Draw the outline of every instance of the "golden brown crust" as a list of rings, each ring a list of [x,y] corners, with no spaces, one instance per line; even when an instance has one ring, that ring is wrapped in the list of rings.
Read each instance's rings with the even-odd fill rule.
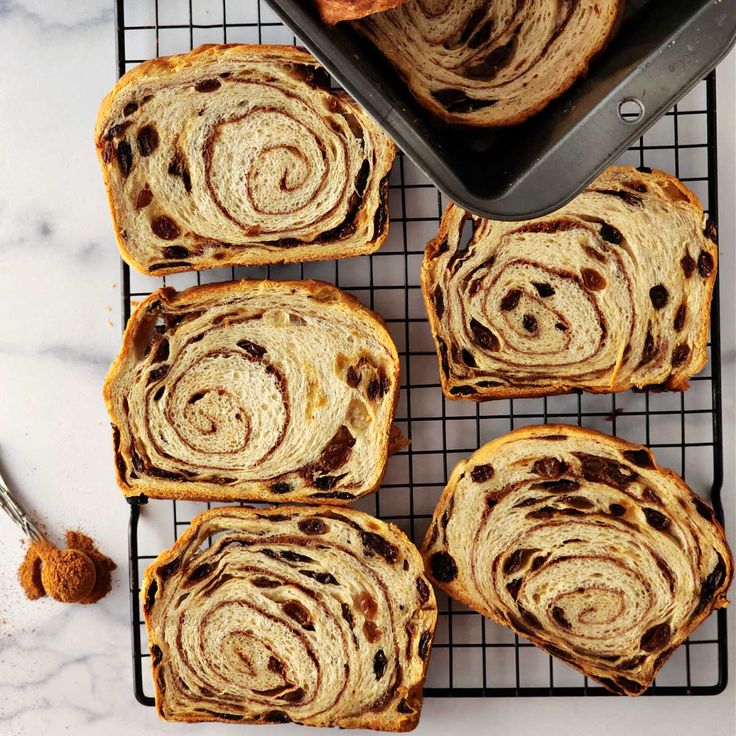
[[[389,382],[394,387],[389,414],[393,418],[398,403],[400,366],[398,354],[381,315],[367,308],[353,296],[328,283],[315,280],[289,281],[255,281],[245,280],[195,286],[179,292],[170,287],[165,287],[151,294],[136,307],[126,327],[120,351],[111,365],[103,387],[103,395],[113,428],[113,449],[117,455],[116,434],[125,419],[118,414],[114,397],[115,388],[133,351],[138,330],[147,316],[148,307],[158,300],[173,307],[184,305],[193,306],[207,301],[209,297],[224,299],[230,294],[235,295],[254,290],[288,289],[294,287],[343,307],[366,321],[373,323],[385,346],[392,356],[393,370]],[[147,497],[181,500],[220,501],[245,500],[278,502],[286,499],[273,495],[269,481],[249,483],[247,488],[227,488],[210,483],[193,481],[160,483],[160,479],[141,477],[132,487],[127,481],[116,461],[116,482],[125,495],[132,497],[143,495]],[[380,464],[376,466],[375,482],[361,492],[360,496],[375,492],[380,486],[385,474],[389,452],[391,421],[381,443]],[[324,504],[324,500],[293,496],[288,499],[309,504]],[[353,502],[355,498],[331,498],[329,504],[342,506]]]
[[[407,713],[394,707],[392,711],[367,712],[330,723],[319,717],[314,721],[305,720],[304,725],[337,725],[343,728],[362,728],[381,731],[404,732],[412,731],[419,722],[423,697],[422,685],[426,676],[432,637],[436,626],[437,608],[434,593],[423,574],[424,562],[418,550],[397,526],[355,510],[342,507],[334,518],[346,519],[349,525],[368,531],[390,541],[399,550],[399,559],[406,559],[404,570],[419,576],[426,586],[426,599],[421,605],[420,615],[423,630],[430,633],[427,656],[411,659],[411,683],[401,683],[400,693],[392,695],[393,706],[404,697],[412,703],[412,713]],[[157,712],[161,719],[192,723],[206,721],[233,723],[235,719],[204,709],[196,717],[188,713],[166,713],[159,674],[165,643],[157,638],[149,595],[153,583],[153,598],[166,585],[160,571],[175,560],[177,570],[192,543],[196,540],[199,530],[211,521],[217,523],[221,518],[225,529],[228,520],[266,519],[274,515],[273,528],[284,522],[285,517],[313,517],[323,513],[328,524],[336,510],[329,506],[298,507],[286,505],[272,508],[224,507],[209,510],[197,515],[171,548],[163,551],[145,571],[140,595],[147,628]],[[269,725],[262,718],[251,720],[245,718],[237,722]],[[403,601],[401,615],[408,616],[404,591],[398,598]],[[416,590],[415,577],[408,588]],[[283,703],[279,709],[288,709],[288,703]],[[421,632],[415,631],[414,636],[418,637]]]
[[[381,12],[405,3],[408,0],[314,0],[323,21],[329,25],[333,25],[341,21],[359,19],[371,14]]]
[[[458,205],[451,203],[443,215],[437,235],[427,244],[421,268],[421,280],[423,296],[432,334],[436,344],[440,384],[446,397],[453,400],[467,399],[478,402],[493,399],[537,398],[568,393],[575,387],[563,382],[540,387],[506,386],[480,388],[472,395],[459,395],[451,391],[462,384],[452,373],[448,374],[443,370],[438,339],[442,331],[442,321],[432,303],[432,288],[435,282],[435,269],[432,261],[441,245],[445,243],[451,230],[453,215],[463,211]],[[707,344],[711,316],[709,308],[702,314],[690,359],[679,369],[673,369],[664,384],[655,388],[671,391],[686,391],[689,386],[689,378],[698,373],[704,368],[708,360]],[[681,203],[691,209],[694,216],[705,224],[703,207],[697,195],[672,174],[652,168],[647,175],[664,188],[673,187],[678,191]],[[596,394],[616,393],[636,388],[643,388],[616,374],[616,378],[610,386],[601,387],[591,386],[583,387],[586,392]],[[611,166],[582,193],[595,187],[597,182],[604,178],[613,180],[620,175],[643,176],[634,168],[623,166]],[[714,259],[713,271],[705,280],[706,291],[704,301],[710,305],[717,275],[718,248],[711,243],[711,252]],[[556,212],[547,217],[555,217]]]
[[[353,248],[348,252],[340,241],[322,243],[317,246],[308,242],[273,251],[265,251],[243,247],[233,248],[226,259],[195,260],[184,267],[175,265],[168,266],[158,265],[154,273],[147,264],[141,263],[132,252],[123,234],[123,227],[110,167],[104,158],[105,145],[104,135],[116,101],[128,90],[148,80],[159,79],[216,60],[220,62],[243,60],[260,60],[319,66],[313,56],[300,47],[272,45],[225,44],[204,44],[185,54],[158,57],[145,61],[123,75],[101,102],[96,120],[94,136],[98,160],[103,173],[104,183],[118,247],[125,262],[142,274],[159,276],[190,270],[196,271],[233,265],[254,266],[332,260],[359,254],[370,254],[380,248],[388,234],[388,177],[396,150],[394,145],[374,122],[368,118],[373,133],[381,139],[382,153],[374,163],[377,179],[381,182],[380,199],[385,215],[385,225],[372,238],[361,245],[359,252]],[[330,94],[366,116],[349,95],[341,90]]]
[[[624,452],[645,453],[648,460],[647,471],[658,475],[675,485],[684,496],[696,500],[700,507],[706,506],[677,473],[670,469],[661,467],[649,449],[643,446],[584,427],[560,424],[547,424],[520,428],[486,443],[466,461],[462,461],[454,468],[438,503],[420,549],[428,577],[451,597],[499,624],[513,630],[553,656],[559,657],[561,650],[535,636],[531,630],[514,624],[513,618],[507,619],[488,607],[479,607],[478,597],[470,590],[461,586],[457,578],[449,582],[438,580],[432,571],[431,558],[433,552],[444,545],[438,545],[436,531],[440,524],[447,526],[447,522],[443,515],[447,515],[448,509],[457,510],[455,495],[459,483],[470,466],[477,467],[485,463],[493,467],[493,459],[499,449],[512,441],[518,443],[537,438],[551,439],[564,437],[603,442],[623,455]],[[724,579],[718,587],[719,593],[702,611],[694,616],[680,638],[682,642],[715,610],[727,606],[729,602],[726,596],[734,571],[734,558],[726,539],[724,531],[710,510],[709,526],[725,555]],[[564,658],[565,663],[609,689],[631,696],[637,696],[643,693],[646,687],[638,691],[615,690],[616,683],[611,679],[586,669],[584,665],[570,658]],[[677,647],[672,647],[660,656],[651,675],[650,685],[659,670],[674,652]],[[474,529],[464,527],[467,538],[471,540]],[[501,489],[499,494],[503,495],[506,489]],[[526,462],[532,462],[535,458],[529,458]],[[551,446],[550,453],[555,454]]]

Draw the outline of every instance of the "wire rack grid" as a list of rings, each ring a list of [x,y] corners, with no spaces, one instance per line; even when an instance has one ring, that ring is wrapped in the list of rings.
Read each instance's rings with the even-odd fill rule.
[[[425,243],[434,235],[446,201],[415,165],[399,152],[390,180],[391,227],[388,239],[379,253],[341,261],[254,268],[233,268],[155,278],[143,277],[122,266],[123,317],[126,322],[135,303],[163,284],[181,288],[202,283],[247,278],[318,278],[338,285],[384,316],[401,356],[401,392],[396,421],[412,445],[391,458],[381,491],[354,506],[396,523],[415,541],[421,541],[447,477],[456,462],[493,438],[520,426],[550,422],[566,422],[601,430],[652,447],[661,463],[674,469],[721,514],[722,457],[718,296],[716,288],[708,368],[693,380],[688,393],[626,393],[615,395],[576,394],[539,399],[491,401],[483,404],[444,400],[439,386],[435,352],[421,297],[419,270]],[[574,696],[608,695],[607,691],[529,643],[440,594],[438,624],[425,690],[427,696]],[[262,0],[117,0],[118,74],[153,56],[187,51],[202,43],[299,43]],[[710,74],[622,157],[622,163],[661,168],[677,175],[700,196],[711,218],[717,218],[715,78]],[[157,501],[144,504],[133,501],[130,508],[130,584],[135,697],[146,706],[154,704],[145,630],[139,605],[139,588],[145,566],[181,534],[195,514],[215,504]],[[668,661],[647,695],[713,695],[726,687],[726,615],[723,609],[709,619]]]

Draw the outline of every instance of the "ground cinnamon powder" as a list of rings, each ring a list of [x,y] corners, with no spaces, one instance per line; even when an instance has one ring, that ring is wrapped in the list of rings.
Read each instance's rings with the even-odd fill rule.
[[[44,565],[49,564],[54,568],[46,574],[47,583],[55,585],[54,597],[73,602],[84,604],[94,603],[104,597],[111,590],[111,573],[116,567],[115,563],[99,551],[90,537],[78,531],[71,530],[66,532],[66,543],[68,548],[84,552],[93,563],[96,575],[95,584],[86,596],[70,598],[78,591],[89,587],[81,577],[88,574],[88,568],[73,555],[64,555],[64,551],[57,550],[47,543],[31,544],[28,549],[18,571],[19,580],[28,598],[34,600],[44,597],[47,593],[41,573]]]

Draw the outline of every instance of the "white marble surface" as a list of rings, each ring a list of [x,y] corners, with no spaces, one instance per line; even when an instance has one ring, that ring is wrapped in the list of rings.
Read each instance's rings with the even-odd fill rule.
[[[8,477],[52,531],[78,525],[93,535],[119,564],[112,594],[96,606],[74,607],[25,600],[14,578],[22,554],[19,535],[9,522],[0,518],[0,732],[1,736],[183,733],[218,734],[238,728],[218,725],[189,727],[160,723],[152,709],[138,705],[132,695],[126,566],[127,506],[113,481],[107,419],[99,393],[106,369],[119,344],[119,264],[92,144],[92,129],[98,103],[115,79],[113,3],[88,0],[0,0],[0,461]],[[730,684],[728,692],[716,698],[585,699],[427,701],[418,734],[440,734],[462,729],[485,733],[546,734],[623,734],[644,729],[649,735],[709,732],[713,736],[733,736],[736,717],[734,659],[734,614],[730,618]],[[736,441],[734,385],[736,374],[736,302],[732,285],[736,279],[736,103],[734,92],[736,57],[733,53],[721,68],[719,97],[724,370],[727,462],[725,492],[730,538],[734,541],[736,470],[733,450]],[[295,728],[273,726],[267,734],[295,733]]]

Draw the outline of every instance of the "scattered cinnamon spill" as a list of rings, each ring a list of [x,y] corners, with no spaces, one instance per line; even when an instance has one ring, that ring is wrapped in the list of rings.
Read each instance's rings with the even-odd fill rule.
[[[94,603],[104,597],[111,589],[112,570],[116,569],[116,564],[109,558],[100,552],[91,538],[79,531],[69,530],[66,534],[67,550],[58,550],[49,543],[31,544],[18,570],[19,581],[29,599],[34,600],[44,597],[48,594],[57,599],[84,604]],[[86,554],[94,565],[95,579],[93,587],[89,590],[91,580],[88,567],[80,559],[78,555],[66,554],[69,550],[78,550]],[[42,577],[42,571],[47,564],[50,568]],[[85,590],[83,596],[77,593]]]

